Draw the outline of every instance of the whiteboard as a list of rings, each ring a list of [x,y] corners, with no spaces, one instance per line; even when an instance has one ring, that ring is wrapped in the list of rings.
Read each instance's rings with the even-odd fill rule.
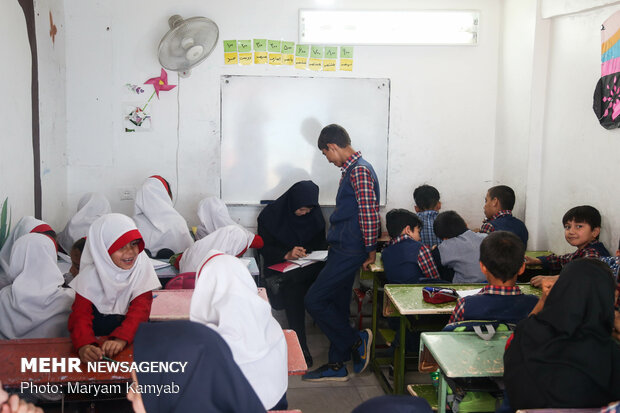
[[[310,179],[320,187],[319,200],[321,205],[334,205],[341,173],[340,169],[329,163],[316,145],[321,128],[333,122],[345,127],[351,138],[353,148],[362,152],[362,156],[373,165],[379,181],[381,205],[385,205],[386,197],[388,150],[390,79],[247,76],[221,76],[221,199],[229,205],[257,205],[262,200],[274,200],[297,181]]]

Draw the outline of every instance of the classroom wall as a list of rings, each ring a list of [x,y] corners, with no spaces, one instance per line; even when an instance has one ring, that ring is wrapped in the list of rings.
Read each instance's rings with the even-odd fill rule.
[[[0,53],[3,62],[0,66],[0,79],[2,79],[2,94],[4,98],[0,100],[0,204],[8,196],[14,225],[23,215],[34,215],[34,189],[31,116],[31,56],[24,14],[17,0],[2,1],[2,11],[0,15]]]
[[[392,80],[391,87],[387,210],[396,207],[412,207],[412,189],[425,182],[440,188],[444,209],[457,209],[473,227],[482,221],[482,201],[486,190],[494,180],[493,158],[495,141],[498,61],[501,12],[501,2],[494,0],[388,0],[383,2],[343,0],[329,2],[317,0],[255,2],[242,0],[204,4],[183,0],[173,3],[163,0],[123,2],[86,2],[79,0],[65,0],[66,104],[67,208],[50,199],[45,200],[44,208],[57,226],[62,227],[74,209],[80,196],[87,191],[101,191],[109,197],[113,210],[131,214],[134,202],[119,200],[121,190],[136,190],[147,175],[160,173],[169,179],[176,194],[176,208],[195,226],[197,204],[203,196],[219,194],[219,142],[220,138],[219,79],[223,74],[318,76],[388,77]],[[481,11],[480,41],[476,47],[384,46],[355,46],[354,73],[315,74],[284,67],[232,67],[223,65],[222,39],[262,37],[298,41],[298,8],[405,9],[444,8],[477,9]],[[169,73],[169,82],[180,86],[150,102],[154,122],[150,132],[129,134],[122,131],[122,114],[125,103],[143,103],[152,89],[148,86],[144,95],[131,95],[125,87],[126,83],[139,84],[160,73],[155,48],[168,28],[167,18],[175,12],[185,17],[203,15],[214,20],[220,27],[220,40],[212,55],[186,79],[178,79],[175,73]],[[257,208],[239,207],[232,210],[233,217],[248,226],[254,226]]]

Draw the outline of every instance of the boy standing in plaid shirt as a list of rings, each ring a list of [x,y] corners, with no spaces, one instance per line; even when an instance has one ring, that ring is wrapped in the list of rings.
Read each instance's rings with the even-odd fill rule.
[[[329,162],[340,168],[342,173],[336,199],[336,207],[330,218],[330,227],[326,238],[330,246],[326,264],[307,293],[305,299],[305,305],[307,310],[330,341],[328,363],[303,376],[303,380],[314,381],[332,380],[339,381],[348,381],[348,373],[344,363],[353,358],[353,368],[356,373],[360,373],[368,366],[372,334],[369,329],[359,332],[351,327],[349,323],[350,312],[349,307],[354,279],[360,266],[366,267],[375,261],[377,237],[380,231],[379,200],[379,187],[377,178],[373,168],[362,156],[351,147],[351,141],[345,129],[338,125],[332,124],[323,128],[318,139],[318,147]]]

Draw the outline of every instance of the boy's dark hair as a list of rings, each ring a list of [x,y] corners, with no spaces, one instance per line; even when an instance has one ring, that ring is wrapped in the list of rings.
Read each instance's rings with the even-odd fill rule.
[[[413,194],[413,198],[415,203],[420,209],[425,210],[430,210],[436,206],[440,199],[440,195],[438,191],[435,187],[425,184],[415,188]]]
[[[460,215],[454,211],[446,211],[438,214],[434,222],[433,227],[436,236],[442,239],[447,238],[455,238],[468,230],[466,223]]]
[[[519,237],[512,233],[507,231],[495,231],[484,238],[480,246],[480,260],[494,277],[505,282],[516,276],[524,262],[525,246],[523,242]]]
[[[53,230],[47,230],[49,231],[39,232],[42,234],[46,235],[51,238],[55,241],[57,241],[57,233]]]
[[[491,199],[496,198],[499,200],[500,208],[503,210],[512,210],[514,206],[515,202],[515,194],[513,189],[508,186],[504,185],[499,185],[492,187],[488,190],[490,200]]]
[[[86,237],[84,237],[79,239],[72,245],[71,250],[77,249],[78,250],[82,253],[84,249],[86,240]]]
[[[592,206],[586,205],[581,206],[573,207],[566,212],[563,217],[562,220],[563,225],[566,225],[569,221],[580,222],[578,223],[584,222],[590,225],[592,229],[601,227],[601,216],[598,210]]]
[[[386,225],[388,233],[391,238],[395,238],[401,235],[402,231],[409,225],[412,231],[416,227],[422,227],[422,222],[418,216],[409,210],[403,209],[391,209],[386,215]]]
[[[328,149],[327,144],[331,143],[336,145],[341,148],[345,148],[351,144],[350,138],[346,130],[342,126],[335,124],[326,125],[321,131],[317,142],[319,150]]]

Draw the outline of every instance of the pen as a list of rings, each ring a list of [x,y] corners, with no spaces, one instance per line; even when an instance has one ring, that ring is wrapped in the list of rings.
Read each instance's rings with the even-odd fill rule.
[[[115,363],[119,361],[115,360],[114,360],[108,357],[104,356],[102,356],[102,359],[110,362],[115,362]]]

